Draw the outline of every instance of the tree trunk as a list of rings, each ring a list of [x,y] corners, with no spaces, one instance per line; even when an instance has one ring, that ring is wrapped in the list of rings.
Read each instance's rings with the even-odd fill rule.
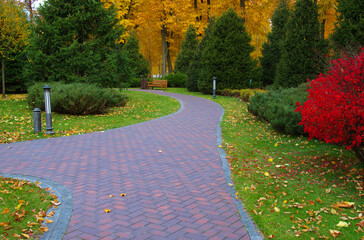
[[[161,31],[162,43],[162,60],[161,73],[163,77],[166,73],[166,66],[167,60],[168,48],[166,40],[166,36],[167,30],[165,26],[163,26]]]
[[[5,64],[4,57],[2,57],[2,96],[3,98],[7,97],[5,95]]]
[[[325,25],[326,21],[324,18],[323,21],[321,23],[321,39],[323,40],[325,37]]]
[[[357,147],[353,147],[353,150],[358,158],[362,163],[363,165],[364,163],[364,148],[363,146],[359,146]]]
[[[245,11],[246,5],[245,0],[240,0],[240,6],[242,10],[243,16],[242,18],[244,23],[245,23]]]
[[[173,73],[173,68],[170,55],[169,48],[169,43],[167,43],[167,48],[168,46],[167,51],[167,59],[168,69],[168,73]]]

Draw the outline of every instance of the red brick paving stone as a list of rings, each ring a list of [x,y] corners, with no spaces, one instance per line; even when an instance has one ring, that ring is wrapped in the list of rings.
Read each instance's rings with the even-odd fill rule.
[[[157,91],[158,93],[175,97],[183,102],[184,108],[176,114],[163,118],[123,128],[82,135],[25,142],[12,144],[0,145],[0,173],[23,174],[52,180],[65,185],[72,192],[74,201],[72,217],[64,239],[86,238],[95,239],[105,237],[120,239],[158,239],[158,230],[154,224],[159,225],[167,235],[162,237],[169,239],[188,239],[198,235],[206,238],[226,236],[226,239],[249,239],[232,198],[229,194],[218,153],[216,132],[221,110],[216,104],[201,98]],[[105,213],[104,208],[110,209],[111,213]],[[105,236],[106,230],[114,233]],[[126,197],[121,197],[119,193],[126,193]],[[199,232],[191,234],[191,229]],[[173,233],[167,230],[177,229]],[[110,193],[116,197],[110,198]]]

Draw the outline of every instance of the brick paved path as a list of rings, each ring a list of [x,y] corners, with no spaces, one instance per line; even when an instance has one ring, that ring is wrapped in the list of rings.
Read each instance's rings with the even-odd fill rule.
[[[40,177],[62,183],[72,191],[74,205],[71,220],[64,239],[227,239],[249,239],[227,187],[218,153],[216,135],[218,122],[222,112],[219,106],[204,99],[189,96],[159,92],[174,97],[183,102],[183,109],[174,115],[132,126],[97,133],[4,145],[0,145],[0,173],[15,173]],[[111,213],[104,213],[105,208],[111,209]],[[119,193],[126,193],[126,197],[121,197]],[[110,193],[116,197],[110,198]]]

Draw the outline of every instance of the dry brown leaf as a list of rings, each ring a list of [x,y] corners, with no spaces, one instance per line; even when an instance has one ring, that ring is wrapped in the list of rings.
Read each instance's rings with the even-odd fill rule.
[[[331,230],[330,228],[330,233],[334,238],[338,237],[341,233],[342,232],[335,230]]]
[[[14,233],[12,236],[16,238],[21,238],[21,236],[17,234]]]
[[[322,203],[322,201],[319,196],[316,201],[320,203]]]
[[[10,221],[8,222],[0,222],[0,227],[6,227],[10,225]]]
[[[332,205],[334,206],[332,207],[339,208],[350,208],[354,206],[356,204],[353,202],[340,202]]]
[[[359,223],[355,224],[360,227],[364,227],[364,220],[360,221]]]
[[[9,209],[7,208],[5,208],[2,213],[3,214],[9,213]]]
[[[46,218],[46,223],[53,223],[53,220],[47,219]]]

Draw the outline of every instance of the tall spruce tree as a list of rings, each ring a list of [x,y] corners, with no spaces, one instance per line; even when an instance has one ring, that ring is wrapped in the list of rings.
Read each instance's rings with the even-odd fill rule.
[[[297,0],[294,6],[294,10],[288,20],[286,27],[286,37],[282,45],[281,59],[278,65],[274,84],[285,88],[298,86],[300,84],[307,81],[308,78],[313,78],[321,69],[318,63],[318,55],[322,50],[322,40],[320,38],[320,25],[318,19],[318,11],[316,2],[312,0]]]
[[[335,25],[335,29],[332,35],[332,39],[336,47],[340,49],[353,50],[359,50],[364,44],[364,0],[341,0],[338,2],[337,11],[338,13],[337,22]]]
[[[193,57],[192,57],[187,73],[187,79],[186,84],[188,92],[189,91],[196,92],[200,91],[198,89],[198,83],[201,76],[201,72],[203,64],[202,54],[206,46],[206,44],[212,32],[214,25],[216,21],[214,17],[209,19],[209,23],[207,26],[204,31],[204,35],[201,40],[199,44],[197,45],[196,50]]]
[[[262,52],[262,56],[260,60],[263,72],[262,80],[264,86],[273,84],[276,73],[277,65],[280,60],[281,56],[281,50],[282,42],[285,38],[286,34],[286,30],[285,26],[288,20],[290,12],[289,13],[289,8],[287,0],[280,0],[279,4],[277,8],[274,12],[272,18],[272,28],[271,32],[267,35],[267,41],[263,45]]]
[[[128,37],[124,46],[123,49],[125,52],[126,56],[129,60],[129,65],[132,71],[133,78],[134,77],[138,77],[142,74],[146,78],[149,73],[149,65],[145,58],[144,57],[139,51],[140,48],[138,39],[137,39],[134,31],[132,31]]]
[[[28,51],[29,63],[26,68],[26,76],[31,81],[53,81],[94,83],[106,87],[114,87],[119,85],[121,81],[126,81],[129,76],[129,70],[127,66],[127,59],[121,50],[121,45],[117,43],[124,29],[118,23],[117,15],[114,7],[105,8],[103,2],[96,0],[83,1],[73,0],[61,0],[55,1],[51,0],[46,2],[39,9],[40,16],[35,19],[36,22]]]
[[[212,82],[213,76],[217,78],[216,90],[220,91],[227,88],[234,89],[248,88],[256,62],[252,59],[250,55],[253,51],[254,47],[250,45],[251,38],[245,28],[243,20],[237,14],[233,9],[230,9],[217,19],[211,34],[202,53],[202,62],[203,60],[201,75],[198,84],[199,91],[206,93],[212,93]]]
[[[181,49],[179,53],[175,62],[175,71],[187,74],[190,63],[191,62],[196,50],[198,43],[197,35],[195,27],[192,25],[190,25],[185,34],[185,37],[181,45]]]

